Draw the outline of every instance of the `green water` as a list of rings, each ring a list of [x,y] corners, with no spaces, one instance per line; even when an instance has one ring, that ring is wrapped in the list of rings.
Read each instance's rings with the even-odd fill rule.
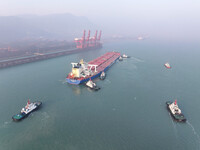
[[[200,111],[200,58],[199,45],[180,43],[159,43],[149,40],[142,41],[132,41],[105,44],[103,49],[65,56],[47,60],[13,67],[0,70],[0,150],[97,150],[173,150],[177,149],[182,150],[193,150],[200,149],[200,121],[199,117]],[[89,61],[103,54],[108,51],[118,51],[132,56],[131,58],[115,63],[106,73],[107,75],[104,81],[96,80],[96,83],[102,88],[98,92],[94,92],[82,85],[78,86],[66,84],[65,79],[67,73],[71,71],[71,62],[76,62],[83,58],[87,61]],[[13,122],[11,118],[14,114],[18,113],[27,102],[28,98],[32,101],[38,100],[44,102],[41,108],[22,121],[17,123]],[[178,99],[178,104],[188,121],[185,123],[177,123],[173,121],[166,108],[165,102],[174,100]],[[169,61],[173,69],[166,69],[163,64]]]

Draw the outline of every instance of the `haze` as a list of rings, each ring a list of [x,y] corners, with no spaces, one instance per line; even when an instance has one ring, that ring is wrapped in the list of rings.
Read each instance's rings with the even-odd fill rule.
[[[70,13],[76,16],[84,16],[88,18],[92,23],[96,25],[103,30],[104,35],[115,35],[131,37],[142,35],[148,35],[153,38],[162,39],[175,40],[179,40],[200,41],[200,0],[161,0],[125,0],[121,1],[111,0],[77,0],[73,1],[65,0],[61,0],[57,1],[53,0],[0,0],[1,7],[0,12],[0,16],[14,16],[28,14],[35,14],[39,15],[56,14]]]

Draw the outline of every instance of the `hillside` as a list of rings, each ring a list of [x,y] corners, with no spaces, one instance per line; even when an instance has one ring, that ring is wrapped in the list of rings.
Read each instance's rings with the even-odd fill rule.
[[[69,40],[73,40],[74,37],[78,37],[82,35],[83,30],[86,29],[86,30],[90,29],[94,31],[97,27],[92,23],[85,17],[76,16],[69,14],[53,14],[51,15],[40,16],[34,15],[10,16],[0,16],[0,42],[9,42],[13,41],[26,39],[30,39],[35,38],[33,39],[43,38],[52,39]]]

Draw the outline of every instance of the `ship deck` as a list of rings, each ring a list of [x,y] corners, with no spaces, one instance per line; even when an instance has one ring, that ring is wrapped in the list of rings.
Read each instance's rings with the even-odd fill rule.
[[[109,52],[89,62],[88,63],[88,64],[97,65],[97,72],[101,72],[102,71],[107,67],[113,63],[119,56],[120,58],[120,53],[116,52]],[[94,69],[93,67],[92,69]]]

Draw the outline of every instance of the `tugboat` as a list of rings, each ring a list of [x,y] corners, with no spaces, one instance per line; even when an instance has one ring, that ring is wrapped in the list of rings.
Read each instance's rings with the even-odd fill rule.
[[[91,89],[96,91],[100,89],[100,87],[96,86],[96,84],[90,79],[86,84],[86,86],[90,88]]]
[[[163,65],[168,69],[172,68],[171,67],[169,63],[168,62]]]
[[[122,61],[123,59],[121,55],[119,58],[119,61]]]
[[[34,102],[31,103],[29,99],[27,103],[27,104],[24,109],[23,107],[20,113],[15,115],[12,117],[13,121],[19,121],[25,118],[26,117],[32,112],[38,109],[42,103],[43,102],[38,101]]]
[[[101,79],[99,80],[104,80],[106,76],[105,72],[102,72],[99,78]]]
[[[174,101],[176,102],[172,102],[168,101],[166,102],[168,110],[169,110],[174,119],[180,122],[185,122],[186,120],[186,119],[179,108],[177,102],[177,100]]]
[[[129,58],[129,56],[128,56],[124,54],[123,53],[122,58]]]

